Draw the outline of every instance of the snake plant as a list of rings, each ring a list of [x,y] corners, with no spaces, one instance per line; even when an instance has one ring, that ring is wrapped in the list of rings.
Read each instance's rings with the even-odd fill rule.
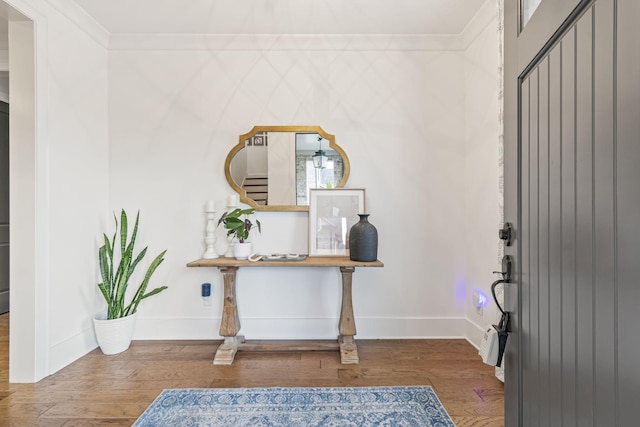
[[[126,303],[127,291],[130,279],[137,265],[144,257],[147,251],[147,246],[134,258],[134,246],[137,234],[139,221],[139,211],[137,215],[131,238],[127,242],[128,232],[127,213],[122,209],[119,223],[114,213],[116,230],[111,240],[104,233],[104,245],[99,248],[99,262],[102,282],[98,286],[107,303],[107,319],[115,319],[124,317],[135,313],[141,301],[166,289],[167,286],[158,287],[148,292],[146,292],[151,276],[164,259],[165,250],[158,255],[149,266],[143,279],[130,302]],[[114,266],[114,255],[118,233],[118,225],[120,225],[119,238],[119,245],[120,253],[118,266]]]

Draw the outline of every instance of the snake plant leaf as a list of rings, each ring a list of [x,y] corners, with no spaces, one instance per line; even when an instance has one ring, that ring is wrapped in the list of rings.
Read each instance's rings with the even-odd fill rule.
[[[111,279],[110,274],[110,267],[109,262],[107,258],[107,250],[105,246],[102,246],[99,250],[99,263],[101,275],[103,282],[109,284]]]
[[[104,245],[99,248],[99,264],[102,282],[98,284],[101,293],[107,303],[107,318],[111,319],[124,317],[135,312],[141,300],[161,292],[168,287],[164,286],[155,289],[150,292],[146,292],[151,277],[159,265],[163,261],[164,251],[154,259],[149,267],[132,300],[127,305],[126,300],[129,293],[127,292],[132,276],[138,265],[145,257],[148,250],[147,246],[134,257],[134,249],[139,227],[140,212],[138,211],[130,239],[128,235],[128,220],[126,212],[122,209],[119,222],[114,212],[115,230],[111,241],[107,235],[103,234]],[[117,268],[114,264],[116,245],[116,240],[119,236],[119,244],[120,252]]]
[[[144,257],[147,251],[148,247],[145,247],[138,255],[132,264],[130,268],[131,271],[135,270],[135,269],[137,265]]]
[[[109,293],[108,286],[103,283],[99,283],[98,286],[105,300],[109,300]]]
[[[130,305],[125,309],[126,315],[135,313],[140,302],[144,297],[148,284],[152,275],[160,264],[164,261],[166,250],[157,255],[156,257],[152,262],[148,268],[144,278],[135,295]]]
[[[108,236],[105,234],[103,234],[104,242],[104,247],[109,258],[110,259],[114,258],[113,257],[113,248],[110,241],[109,240]]]
[[[125,210],[124,212],[124,208],[121,212],[120,231],[120,238],[121,254],[124,254],[126,250],[126,244],[128,232],[127,216]]]
[[[129,245],[127,247],[126,252],[133,252],[133,250],[135,243],[137,235],[139,220],[139,210],[136,216],[136,220],[134,226]]]
[[[131,274],[129,270],[131,262],[130,255],[126,253],[122,256],[121,264],[122,270],[117,282],[117,286],[116,301],[122,301],[128,284],[128,280]]]
[[[117,233],[118,227],[118,223],[117,218],[114,211],[114,218],[115,228],[114,232],[110,245],[111,258],[113,258],[113,254],[115,250],[116,240]]]
[[[163,286],[153,289],[152,291],[144,295],[139,299],[141,300],[147,298],[151,296],[159,293],[164,290],[168,288],[167,286],[163,285]]]

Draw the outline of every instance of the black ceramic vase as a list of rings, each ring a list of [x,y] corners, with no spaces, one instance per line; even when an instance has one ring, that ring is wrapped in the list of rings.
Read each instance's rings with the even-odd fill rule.
[[[349,233],[349,241],[350,259],[354,261],[369,262],[378,260],[377,259],[378,235],[376,227],[369,222],[368,219],[369,214],[358,214],[361,220],[352,226]]]

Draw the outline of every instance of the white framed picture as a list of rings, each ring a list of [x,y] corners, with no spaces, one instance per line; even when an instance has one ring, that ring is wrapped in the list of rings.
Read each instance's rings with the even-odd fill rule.
[[[365,189],[349,189],[342,188],[338,189],[310,189],[309,212],[309,256],[349,256],[349,231],[353,225],[359,221],[358,214],[365,213]]]

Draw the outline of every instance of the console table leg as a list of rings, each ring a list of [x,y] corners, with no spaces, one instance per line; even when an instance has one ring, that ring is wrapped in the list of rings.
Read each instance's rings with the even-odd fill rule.
[[[233,361],[239,344],[244,342],[244,337],[237,335],[240,329],[240,322],[238,313],[236,293],[236,272],[239,267],[224,267],[220,269],[223,275],[224,287],[224,298],[222,315],[219,334],[224,337],[224,342],[219,346],[214,359],[214,364],[219,365],[230,365]]]
[[[238,346],[244,342],[244,337],[241,335],[234,337],[225,337],[223,343],[218,346],[218,350],[216,352],[216,356],[213,360],[213,365],[231,365],[238,351]]]
[[[359,364],[358,349],[354,337],[356,333],[355,319],[353,310],[352,297],[352,275],[355,269],[354,267],[340,267],[342,278],[342,294],[341,313],[339,323],[339,336],[338,341],[340,346],[341,360],[342,364]]]

